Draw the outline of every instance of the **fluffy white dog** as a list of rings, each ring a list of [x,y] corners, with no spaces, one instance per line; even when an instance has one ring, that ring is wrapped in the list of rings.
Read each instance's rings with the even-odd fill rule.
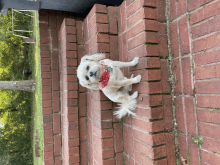
[[[104,59],[106,54],[99,53],[101,54],[87,55],[83,56],[77,70],[77,76],[81,85],[87,88],[94,90],[102,90],[105,95],[113,102],[119,103],[119,108],[114,114],[118,117],[116,118],[121,118],[127,114],[136,115],[131,111],[135,110],[137,101],[136,100],[138,93],[137,91],[130,96],[128,92],[132,90],[132,84],[141,82],[141,76],[139,75],[133,78],[133,74],[130,79],[126,78],[123,74],[120,68],[128,67],[137,65],[139,61],[139,57],[135,57],[132,61],[128,62],[113,61],[109,59]]]

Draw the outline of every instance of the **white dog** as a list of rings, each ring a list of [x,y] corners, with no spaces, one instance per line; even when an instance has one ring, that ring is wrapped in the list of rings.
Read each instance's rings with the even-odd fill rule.
[[[135,57],[131,62],[125,62],[113,61],[109,59],[104,59],[106,54],[99,53],[101,54],[87,55],[83,56],[77,70],[77,76],[81,85],[87,88],[94,90],[102,90],[103,92],[111,101],[119,103],[119,109],[115,112],[116,118],[121,118],[127,114],[136,115],[131,111],[135,110],[137,101],[136,100],[138,93],[137,91],[130,96],[128,92],[132,90],[132,84],[141,82],[141,76],[139,75],[133,78],[133,74],[129,80],[124,76],[120,68],[128,67],[137,65],[139,61],[139,57]]]

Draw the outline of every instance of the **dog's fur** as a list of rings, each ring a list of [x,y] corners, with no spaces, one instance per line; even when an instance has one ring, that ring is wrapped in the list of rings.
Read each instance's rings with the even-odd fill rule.
[[[111,101],[119,103],[119,107],[115,114],[117,118],[121,118],[127,114],[135,115],[135,113],[131,111],[135,110],[136,106],[136,99],[138,95],[138,91],[134,92],[131,96],[128,92],[132,90],[132,84],[141,82],[141,76],[139,75],[133,78],[133,74],[130,79],[126,78],[123,74],[120,68],[128,67],[137,65],[139,61],[139,57],[135,57],[131,62],[127,62],[113,61],[109,59],[103,59],[105,58],[105,54],[99,53],[101,54],[88,55],[84,55],[86,56],[82,57],[80,65],[78,67],[77,72],[77,76],[81,85],[87,88],[94,90],[100,90],[99,87],[99,81],[102,74],[102,66],[100,62],[101,59],[104,63],[104,64],[109,66],[113,69],[110,73],[110,78],[108,83],[107,86],[102,89],[103,92]],[[91,72],[93,73],[95,74],[91,74]]]

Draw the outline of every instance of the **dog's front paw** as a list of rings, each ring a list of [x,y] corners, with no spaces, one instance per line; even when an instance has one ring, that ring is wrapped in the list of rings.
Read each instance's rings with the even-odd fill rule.
[[[138,84],[141,80],[141,75],[139,75],[135,77],[136,84],[137,82]]]
[[[134,99],[136,99],[138,96],[138,92],[136,91],[130,96]]]
[[[136,65],[139,63],[139,57],[135,57],[132,62],[134,67]]]

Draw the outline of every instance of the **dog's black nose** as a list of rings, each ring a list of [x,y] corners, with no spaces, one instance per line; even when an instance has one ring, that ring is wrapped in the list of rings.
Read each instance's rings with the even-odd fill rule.
[[[90,72],[90,77],[94,77],[92,76],[96,77],[97,73],[97,70],[96,72]]]

